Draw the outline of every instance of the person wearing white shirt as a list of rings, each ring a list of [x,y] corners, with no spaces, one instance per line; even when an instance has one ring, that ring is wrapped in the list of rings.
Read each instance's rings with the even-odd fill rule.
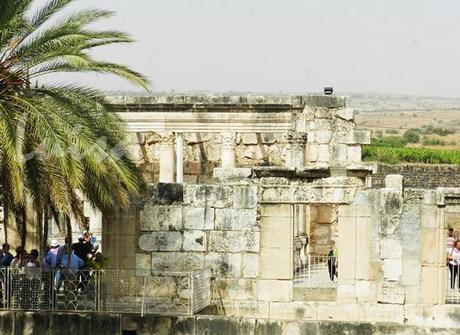
[[[448,266],[450,271],[451,281],[450,279],[451,285],[451,289],[455,289],[456,280],[459,275],[460,265],[460,241],[459,240],[455,241],[454,246],[451,250],[450,254],[448,254]],[[458,281],[456,287],[460,289],[460,281]]]
[[[454,246],[455,240],[454,236],[453,238],[454,232],[453,228],[449,228],[448,232],[447,243],[447,249],[446,249],[448,254],[450,254],[451,251]]]

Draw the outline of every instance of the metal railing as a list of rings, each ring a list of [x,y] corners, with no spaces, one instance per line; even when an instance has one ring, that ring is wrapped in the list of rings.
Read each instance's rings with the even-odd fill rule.
[[[332,288],[336,287],[338,276],[338,269],[336,266],[336,257],[333,257],[325,255],[308,255],[306,263],[296,270],[294,274],[294,284],[296,287],[313,288]]]
[[[131,313],[167,315],[193,315],[209,305],[211,301],[211,270],[207,269],[187,272],[154,272],[146,270],[84,270],[80,271],[60,270],[45,270],[38,268],[1,268],[0,273],[0,309],[14,310],[71,312],[75,311],[90,312]]]
[[[447,277],[446,290],[446,303],[453,304],[460,304],[460,264],[458,265],[450,264],[449,261],[447,268],[447,274],[446,279]]]

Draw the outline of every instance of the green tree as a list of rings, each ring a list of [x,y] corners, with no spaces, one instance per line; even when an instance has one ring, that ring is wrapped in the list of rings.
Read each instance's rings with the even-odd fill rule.
[[[409,143],[419,143],[420,141],[420,136],[419,131],[414,129],[409,129],[411,130],[407,130],[403,135],[403,136],[407,141]]]
[[[83,9],[64,16],[63,11],[73,0],[51,0],[43,4],[41,8],[31,13],[32,0],[0,0],[0,199],[4,207],[5,225],[16,225],[25,240],[25,224],[26,206],[31,202],[38,215],[38,225],[48,211],[67,218],[72,215],[83,221],[81,203],[77,192],[82,192],[95,207],[106,210],[115,205],[127,206],[130,196],[138,194],[143,184],[141,176],[134,163],[127,157],[123,141],[126,135],[124,125],[106,101],[102,92],[76,84],[48,85],[40,81],[43,75],[69,72],[110,74],[127,80],[147,90],[148,81],[144,76],[122,65],[96,60],[91,55],[91,51],[97,47],[133,41],[125,33],[113,30],[100,31],[92,28],[94,23],[113,14],[109,11],[94,9]]]

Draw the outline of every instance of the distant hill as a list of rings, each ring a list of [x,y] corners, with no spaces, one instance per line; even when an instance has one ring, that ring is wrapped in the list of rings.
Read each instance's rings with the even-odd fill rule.
[[[421,96],[396,95],[386,94],[358,94],[354,93],[349,95],[349,99],[348,104],[356,110],[359,111],[418,111],[441,110],[451,110],[460,109],[460,98],[429,97]]]

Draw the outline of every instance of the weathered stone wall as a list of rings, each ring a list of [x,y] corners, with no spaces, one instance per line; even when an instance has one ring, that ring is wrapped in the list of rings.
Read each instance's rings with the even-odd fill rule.
[[[188,122],[194,124],[198,122],[197,129],[214,120],[216,114],[223,113],[221,122],[228,123],[228,131],[236,134],[234,142],[236,155],[236,164],[240,167],[269,166],[291,166],[297,158],[294,147],[302,149],[301,165],[344,166],[355,165],[361,162],[361,144],[370,144],[370,132],[355,130],[353,110],[346,107],[346,100],[342,97],[266,97],[251,97],[158,97],[140,98],[130,101],[118,97],[112,100],[122,117],[128,115],[127,124],[134,123],[131,117],[134,113],[155,114],[155,119],[162,120],[175,113],[189,113],[196,116]],[[221,165],[222,133],[218,132],[192,131],[184,131],[184,180],[188,182],[207,183],[211,181],[213,168]],[[162,140],[160,133],[139,131],[130,135],[128,142],[131,155],[143,169],[146,180],[150,182],[158,181],[159,168]],[[239,127],[248,127],[249,119],[254,122],[268,114],[274,114],[271,124],[277,124],[277,113],[289,116],[289,130],[297,134],[307,134],[306,144],[302,137],[290,136],[289,132],[238,132]],[[237,120],[243,115],[245,120]],[[285,122],[280,115],[279,120]]]
[[[423,325],[404,325],[387,322],[347,321],[312,321],[299,319],[290,321],[284,320],[273,320],[245,318],[202,316],[192,317],[177,317],[145,316],[110,314],[77,314],[5,312],[0,312],[0,335],[84,335],[88,334],[101,335],[122,335],[126,334],[147,335],[195,335],[199,334],[216,335],[334,335],[350,334],[363,335],[375,334],[380,335],[449,335],[458,334],[460,330],[457,323],[442,327],[436,325],[437,316],[453,311],[452,308],[446,309],[434,316],[435,320],[431,326]]]
[[[119,222],[127,225],[122,243],[137,244],[136,250],[123,248],[119,256],[125,256],[136,268],[179,271],[207,267],[213,270],[212,295],[214,304],[206,312],[227,316],[279,320],[321,320],[408,323],[426,327],[456,325],[456,307],[445,307],[445,207],[455,202],[460,207],[460,189],[426,190],[404,188],[402,175],[386,175],[384,188],[367,188],[368,168],[360,164],[361,153],[360,144],[369,143],[369,133],[355,130],[352,111],[326,98],[320,104],[298,103],[281,108],[292,117],[292,127],[286,135],[239,133],[236,137],[236,157],[238,168],[230,166],[211,169],[220,165],[220,135],[186,134],[186,172],[191,183],[179,184],[152,184],[146,197],[130,211],[112,216],[112,228]],[[315,253],[327,253],[327,242],[333,235],[338,247],[339,277],[334,301],[308,301],[294,289],[294,233],[306,226],[304,236],[308,235]],[[144,155],[138,160],[151,174],[150,180],[155,180],[155,165],[161,157],[156,147],[161,139],[155,134],[141,134],[139,139],[144,148],[133,142],[132,147]],[[165,105],[147,104],[143,109],[154,108],[154,113],[174,112],[180,107],[194,114],[197,110],[211,114],[216,106],[198,101],[193,105],[179,105],[165,101]],[[239,104],[224,107],[262,116],[267,105],[257,107]],[[308,225],[299,225],[299,204],[310,207]],[[226,122],[238,124],[226,110]],[[271,112],[280,109],[279,105],[270,105]],[[234,144],[225,143],[230,153]],[[190,171],[191,161],[197,169]],[[262,153],[259,161],[256,152]]]
[[[194,184],[155,184],[150,186],[149,194],[133,211],[126,214],[124,222],[133,229],[132,237],[138,246],[132,262],[138,268],[165,270],[184,270],[203,267],[212,267],[214,275],[212,287],[214,309],[206,312],[230,316],[290,320],[304,319],[308,320],[367,321],[404,323],[406,319],[415,320],[429,327],[433,324],[426,315],[433,313],[439,319],[436,324],[443,326],[452,316],[441,314],[431,309],[444,306],[446,277],[445,256],[445,207],[453,213],[459,210],[460,188],[431,190],[403,189],[402,176],[388,175],[384,189],[365,189],[359,178],[339,177],[324,178],[309,183],[285,178],[265,177],[261,179],[242,179],[225,184],[198,185]],[[337,205],[337,243],[339,250],[339,278],[336,301],[324,302],[296,301],[293,284],[293,203],[306,203],[317,207]],[[316,221],[329,221],[312,216]],[[126,257],[125,250],[120,250],[121,255]],[[332,213],[325,211],[326,216]]]
[[[257,277],[260,245],[260,228],[258,218],[258,187],[254,185],[204,185],[184,184],[183,189],[183,196],[167,202],[159,194],[146,202],[141,210],[139,219],[140,233],[138,241],[139,251],[136,255],[137,268],[150,268],[157,270],[183,271],[206,267],[211,267],[215,276],[213,291],[215,300],[257,300],[257,283],[254,278]]]
[[[385,176],[389,174],[398,174],[404,176],[404,185],[406,188],[410,188],[433,189],[437,187],[460,187],[460,166],[456,165],[443,165],[421,164],[399,164],[395,165],[383,164],[379,164],[377,168],[377,174],[372,176],[372,186],[375,188],[383,188],[384,184]]]
[[[445,302],[444,298],[445,284],[444,280],[446,272],[445,263],[445,232],[444,223],[437,205],[434,191],[426,190],[403,192],[403,178],[399,175],[387,175],[384,189],[360,191],[351,206],[343,206],[339,208],[339,235],[340,247],[339,268],[341,268],[337,299],[348,302],[354,301],[399,306],[410,304],[441,304]]]

